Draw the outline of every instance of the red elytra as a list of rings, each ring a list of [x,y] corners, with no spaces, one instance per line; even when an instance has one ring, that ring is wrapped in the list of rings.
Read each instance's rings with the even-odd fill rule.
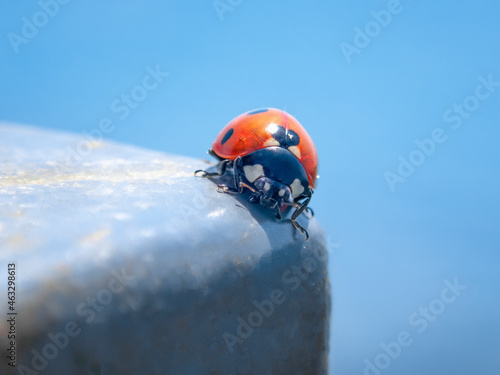
[[[279,109],[269,108],[247,112],[235,118],[224,127],[216,138],[212,145],[212,149],[220,158],[233,160],[239,156],[243,156],[260,149],[267,147],[280,146],[289,150],[297,157],[304,168],[309,180],[310,188],[314,189],[316,185],[318,162],[317,151],[311,138],[305,129],[293,116]],[[280,130],[284,129],[284,133]]]

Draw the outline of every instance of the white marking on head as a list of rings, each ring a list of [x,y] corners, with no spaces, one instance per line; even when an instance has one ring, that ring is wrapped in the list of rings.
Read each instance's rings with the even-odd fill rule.
[[[264,143],[264,147],[279,146],[280,144],[276,139],[272,138],[270,139],[265,142]]]
[[[287,149],[291,152],[299,159],[301,158],[301,154],[300,149],[296,146],[292,146],[288,147],[289,148]]]
[[[258,164],[254,164],[256,165],[247,165],[243,167],[243,169],[245,176],[250,183],[252,183],[258,178],[262,176],[264,176],[264,171],[262,165]]]
[[[290,186],[292,193],[292,197],[295,198],[296,198],[302,194],[304,190],[304,188],[301,184],[300,180],[297,177]]]
[[[271,185],[267,182],[266,181],[263,188],[266,192],[267,191],[270,189]]]
[[[285,195],[285,191],[286,190],[283,189],[279,190],[278,194],[281,198],[282,197]]]

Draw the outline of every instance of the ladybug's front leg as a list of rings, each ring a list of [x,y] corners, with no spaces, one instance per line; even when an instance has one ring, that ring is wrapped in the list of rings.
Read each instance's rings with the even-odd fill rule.
[[[221,184],[217,186],[217,191],[221,193],[241,194],[243,191],[244,184],[241,182],[240,173],[241,157],[237,157],[232,164],[234,177],[234,188],[224,184]]]
[[[300,205],[293,214],[291,218],[291,221],[295,228],[301,231],[301,233],[305,234],[306,238],[306,242],[308,240],[309,236],[307,230],[302,227],[296,220],[304,210],[305,210],[311,199],[312,194],[311,189],[309,195],[302,204],[300,204]]]
[[[220,162],[217,166],[219,172],[207,172],[204,170],[200,169],[195,171],[194,174],[196,176],[202,177],[204,178],[216,176],[221,176],[225,174],[227,167],[227,165],[232,162],[231,161],[226,159]]]

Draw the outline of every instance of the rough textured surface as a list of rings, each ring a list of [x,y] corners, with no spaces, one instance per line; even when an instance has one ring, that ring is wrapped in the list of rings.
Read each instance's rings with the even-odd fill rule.
[[[193,177],[193,170],[209,166],[201,161],[111,143],[89,142],[82,137],[15,125],[0,124],[0,279],[7,279],[7,263],[17,263],[17,363],[26,373],[57,374],[325,374],[326,368],[330,302],[326,265],[326,247],[318,221],[303,216],[299,222],[311,233],[309,242],[286,220],[278,221],[259,207],[247,203],[244,198],[217,193],[213,181]],[[5,318],[0,319],[0,337],[4,353],[8,328]],[[6,292],[0,294],[0,314],[7,311]],[[1,359],[0,373],[10,370]]]

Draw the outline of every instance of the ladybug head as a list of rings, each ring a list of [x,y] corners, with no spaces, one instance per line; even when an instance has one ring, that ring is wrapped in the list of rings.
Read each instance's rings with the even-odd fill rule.
[[[273,209],[280,208],[285,203],[292,203],[291,195],[292,196],[290,188],[286,185],[268,177],[262,176],[255,180],[253,184],[255,189],[249,199],[252,202],[259,202],[263,206],[269,209]]]
[[[281,219],[281,214],[286,206],[298,206],[303,198],[310,199],[313,190],[309,188],[309,182],[307,176],[303,167],[297,158],[288,150],[278,146],[273,147],[267,147],[253,152],[241,158],[236,167],[238,176],[241,180],[240,185],[245,187],[252,191],[249,200],[253,203],[259,203],[263,206],[274,211],[276,217]]]

